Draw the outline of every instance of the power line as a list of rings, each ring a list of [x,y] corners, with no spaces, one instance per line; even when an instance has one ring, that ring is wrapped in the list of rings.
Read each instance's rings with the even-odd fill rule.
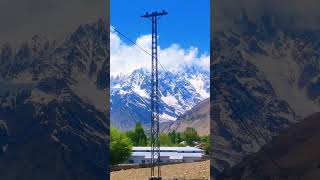
[[[152,57],[152,54],[150,53],[135,42],[131,39],[122,33],[114,27],[112,27],[114,31],[115,31],[120,35],[122,36],[137,47],[144,52]],[[163,70],[165,70],[161,63],[158,61],[159,64]]]
[[[113,26],[113,30],[117,32],[118,34],[122,36],[137,47],[144,52],[152,57],[152,54],[151,54],[146,50],[139,45],[128,37],[122,33],[114,27]],[[164,71],[166,73],[167,73],[164,68],[162,64],[160,62],[157,57],[155,57],[158,61],[159,64]]]
[[[152,53],[151,55],[150,53],[140,46],[135,42],[125,35],[118,30],[114,27],[113,26],[113,30],[117,32],[117,33],[125,38],[137,47],[141,50],[144,51],[144,52],[152,57]]]
[[[117,29],[114,27],[113,26],[113,30],[117,32],[118,34],[122,36],[134,45],[144,52],[152,57],[152,54],[151,54],[146,50],[139,45],[130,38],[123,33],[122,33]],[[156,57],[160,66],[163,70],[164,73],[168,74],[168,73],[165,69],[164,67],[158,59],[157,57]],[[174,82],[172,78],[170,76],[166,76],[168,77],[170,81]],[[182,93],[178,88],[177,90],[181,93]]]

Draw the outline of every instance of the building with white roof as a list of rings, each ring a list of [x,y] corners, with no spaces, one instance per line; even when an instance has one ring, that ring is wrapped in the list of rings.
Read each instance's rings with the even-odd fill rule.
[[[160,147],[160,162],[162,163],[183,162],[193,162],[197,160],[201,160],[203,155],[204,155],[204,151],[198,148],[194,147]],[[147,164],[151,163],[151,147],[133,147],[131,156],[128,161],[131,164]]]

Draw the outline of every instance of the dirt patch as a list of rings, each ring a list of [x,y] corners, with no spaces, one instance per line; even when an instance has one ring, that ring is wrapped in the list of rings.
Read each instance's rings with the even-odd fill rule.
[[[176,178],[176,179],[183,180],[192,180],[190,179],[196,180],[205,179],[209,179],[210,175],[210,162],[208,159],[207,161],[188,163],[169,165],[165,165],[161,166],[161,170],[163,179],[166,180],[172,180]],[[142,168],[138,169],[133,169],[111,172],[111,180],[124,180],[128,179],[133,180],[148,180],[150,175],[150,168]]]

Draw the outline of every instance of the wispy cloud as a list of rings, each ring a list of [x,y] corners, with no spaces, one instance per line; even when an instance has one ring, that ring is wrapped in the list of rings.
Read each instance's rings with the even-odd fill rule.
[[[129,73],[136,69],[141,68],[151,69],[151,56],[139,49],[135,45],[124,42],[115,31],[111,27],[110,40],[110,57],[111,67],[110,69],[111,75],[116,75],[120,73]],[[209,70],[210,60],[209,54],[200,54],[197,47],[192,47],[185,49],[178,45],[179,44],[172,43],[169,47],[163,48],[159,46],[158,49],[158,57],[159,61],[163,68],[170,71],[174,71],[186,65],[198,65]],[[136,43],[148,52],[151,52],[151,35],[140,35],[135,41]]]

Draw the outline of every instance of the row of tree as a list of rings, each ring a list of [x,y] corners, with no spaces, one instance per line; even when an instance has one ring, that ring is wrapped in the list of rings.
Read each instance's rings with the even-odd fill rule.
[[[134,130],[123,133],[119,131],[115,128],[111,126],[110,137],[110,164],[117,164],[125,161],[130,157],[131,153],[132,146],[150,146],[150,140],[147,136],[141,124],[137,123]],[[192,146],[196,144],[201,144],[206,152],[209,153],[210,143],[209,136],[199,136],[196,130],[193,128],[188,127],[184,132],[180,132],[172,131],[167,134],[161,133],[159,137],[161,146],[188,146],[186,145]]]

